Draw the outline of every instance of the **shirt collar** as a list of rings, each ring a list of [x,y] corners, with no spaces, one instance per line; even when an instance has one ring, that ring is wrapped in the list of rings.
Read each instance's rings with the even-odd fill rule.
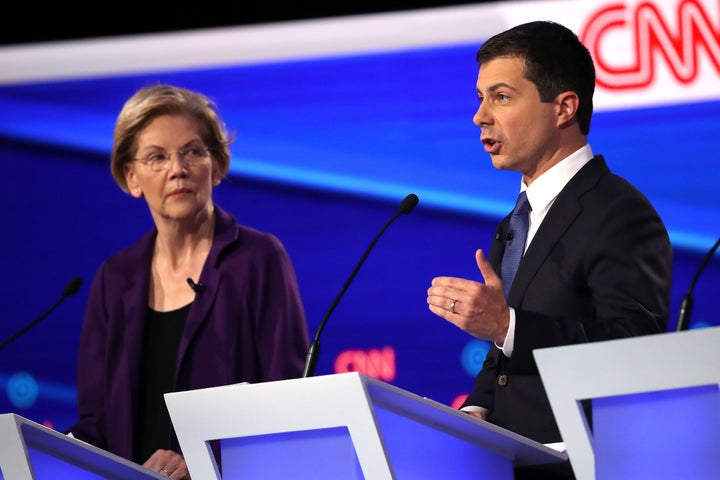
[[[526,191],[527,196],[533,212],[538,212],[546,210],[564,187],[577,172],[587,163],[592,159],[594,155],[589,144],[588,143],[552,167],[535,180],[529,188],[521,179],[521,186],[520,191]]]

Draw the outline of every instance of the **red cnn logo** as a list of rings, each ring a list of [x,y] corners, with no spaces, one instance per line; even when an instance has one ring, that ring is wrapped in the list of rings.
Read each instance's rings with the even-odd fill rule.
[[[696,0],[681,0],[677,6],[675,22],[668,22],[653,2],[642,2],[637,4],[632,12],[622,3],[608,5],[590,17],[580,37],[595,59],[597,84],[611,90],[642,88],[652,83],[656,74],[656,62],[664,61],[678,82],[688,83],[695,79],[698,73],[698,61],[701,52],[705,52],[714,66],[716,72],[720,74],[720,27],[711,23],[708,13],[702,3]],[[602,49],[603,41],[615,34],[630,38],[626,46],[634,57],[630,64],[625,66],[611,65],[609,48]]]
[[[334,369],[335,373],[359,372],[378,379],[389,382],[393,381],[396,377],[396,373],[395,350],[391,347],[385,347],[381,349],[357,350],[346,350],[340,353],[336,358],[334,365]]]

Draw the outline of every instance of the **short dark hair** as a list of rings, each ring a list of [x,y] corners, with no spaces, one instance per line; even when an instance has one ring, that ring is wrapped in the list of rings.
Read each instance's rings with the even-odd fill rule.
[[[580,41],[576,34],[562,25],[549,21],[535,21],[516,26],[490,38],[481,46],[476,55],[476,60],[481,64],[500,57],[511,57],[524,59],[524,76],[535,85],[543,102],[548,102],[564,91],[574,91],[580,99],[577,117],[581,132],[586,135],[589,133],[593,107],[593,97],[595,85],[595,68],[589,51]]]

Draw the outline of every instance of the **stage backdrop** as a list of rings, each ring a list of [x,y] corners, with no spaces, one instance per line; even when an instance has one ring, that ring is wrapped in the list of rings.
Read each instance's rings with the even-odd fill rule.
[[[0,196],[4,210],[0,256],[2,268],[0,342],[51,307],[72,277],[82,277],[84,287],[39,324],[0,352],[0,412],[13,412],[62,430],[74,422],[76,350],[89,285],[100,262],[152,228],[146,205],[120,192],[107,170],[114,120],[125,99],[141,86],[165,82],[203,91],[217,101],[230,128],[236,132],[231,175],[215,192],[215,200],[245,224],[275,233],[287,247],[295,265],[312,335],[368,245],[408,193],[417,193],[421,203],[410,215],[399,217],[377,244],[325,327],[317,375],[358,370],[439,402],[455,406],[468,391],[488,347],[429,312],[424,301],[432,276],[453,275],[482,279],[474,262],[474,250],[488,247],[497,221],[511,209],[520,181],[518,174],[494,171],[471,119],[477,105],[475,51],[489,36],[518,23],[538,19],[558,20],[578,33],[594,55],[598,69],[598,86],[590,142],[594,152],[604,154],[611,168],[638,186],[653,201],[670,231],[675,260],[671,330],[682,298],[720,230],[720,203],[715,195],[720,151],[720,18],[716,0],[511,2],[224,29],[0,48],[0,159],[3,174]],[[720,271],[716,256],[696,283],[692,329],[720,324],[714,303]]]

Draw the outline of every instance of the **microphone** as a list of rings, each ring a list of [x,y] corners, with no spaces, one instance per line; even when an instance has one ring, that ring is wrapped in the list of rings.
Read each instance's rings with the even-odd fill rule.
[[[26,325],[21,329],[0,344],[0,350],[4,348],[13,341],[38,323],[53,311],[68,297],[77,293],[81,287],[83,282],[81,278],[75,277],[68,282],[60,299],[45,312],[41,315]]]
[[[707,254],[694,276],[687,292],[684,296],[681,305],[676,328],[676,331],[683,331],[688,329],[690,317],[692,311],[693,303],[694,302],[692,293],[695,285],[701,273],[712,258],[720,243],[720,237]]]
[[[378,233],[368,247],[332,304],[321,322],[313,340],[309,347],[303,372],[302,377],[310,377],[314,375],[320,348],[320,338],[322,331],[330,316],[371,251],[381,236],[394,220],[401,215],[409,213],[415,208],[419,201],[418,196],[412,193],[404,198],[399,205],[398,210],[383,227]]]
[[[196,283],[191,279],[193,278],[187,277],[187,282],[192,290],[196,293],[200,293],[204,288],[203,284]]]
[[[508,242],[512,240],[513,238],[513,232],[511,231],[506,232],[502,235],[498,230],[495,235],[495,240]]]

